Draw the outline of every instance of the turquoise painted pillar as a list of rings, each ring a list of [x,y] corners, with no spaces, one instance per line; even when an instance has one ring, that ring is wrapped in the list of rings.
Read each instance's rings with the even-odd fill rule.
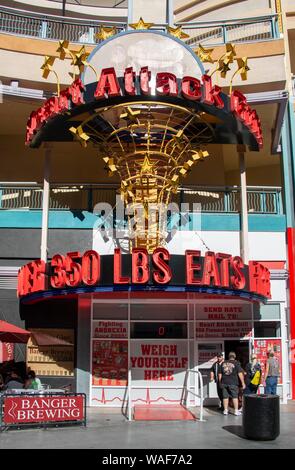
[[[291,128],[291,119],[294,120],[294,114],[291,118],[291,114],[293,113],[290,102],[287,110],[283,124],[282,131],[282,148],[283,170],[284,184],[283,186],[286,216],[287,223],[287,227],[294,227],[295,222],[294,205],[294,184],[295,180],[294,167],[295,143],[295,127]],[[294,134],[292,137],[292,133]]]

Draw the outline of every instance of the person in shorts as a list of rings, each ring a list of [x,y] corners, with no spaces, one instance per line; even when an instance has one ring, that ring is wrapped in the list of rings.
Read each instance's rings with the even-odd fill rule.
[[[223,414],[228,416],[228,407],[229,397],[231,397],[233,401],[234,409],[234,414],[238,417],[241,413],[238,409],[239,382],[239,378],[244,390],[245,388],[244,374],[240,364],[236,359],[236,355],[234,352],[230,352],[227,360],[223,361],[223,363],[219,365],[218,376],[219,381],[223,394],[223,407],[224,409]]]
[[[223,393],[220,382],[219,383],[218,376],[219,367],[224,360],[222,352],[217,354],[217,359],[212,366],[210,373],[210,381],[216,383],[218,398],[219,396],[220,403],[219,410],[223,411]]]

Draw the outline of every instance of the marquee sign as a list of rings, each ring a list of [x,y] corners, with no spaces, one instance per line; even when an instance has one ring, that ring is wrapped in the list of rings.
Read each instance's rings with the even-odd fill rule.
[[[56,116],[63,116],[67,121],[72,112],[76,117],[79,106],[82,106],[81,113],[85,111],[83,105],[91,104],[95,106],[98,101],[103,101],[106,106],[114,102],[114,98],[122,97],[120,102],[138,98],[153,99],[158,98],[175,98],[186,101],[186,105],[199,104],[206,106],[206,111],[214,115],[221,109],[224,113],[224,119],[228,113],[243,125],[245,129],[235,129],[245,135],[246,129],[254,138],[259,149],[263,146],[263,140],[261,122],[256,111],[250,107],[245,96],[237,90],[233,91],[229,97],[223,93],[221,87],[212,84],[212,78],[208,75],[203,75],[201,80],[191,76],[185,76],[180,79],[170,72],[160,72],[155,75],[155,96],[152,96],[150,84],[152,78],[150,69],[146,66],[141,68],[137,76],[132,67],[125,68],[124,77],[119,80],[113,67],[102,70],[99,81],[87,89],[79,78],[74,81],[71,86],[60,92],[59,96],[50,97],[38,110],[32,112],[27,122],[26,143],[33,147],[38,146],[38,142],[35,138],[39,131]],[[43,135],[44,140],[51,140],[50,127],[48,133]],[[68,140],[71,136],[68,131],[68,136],[64,135],[62,140]],[[54,138],[59,141],[59,136],[55,134]],[[231,122],[227,122],[227,126],[231,126]]]
[[[242,297],[244,293],[254,300],[265,300],[271,297],[270,288],[270,273],[268,269],[256,261],[250,261],[248,267],[240,257],[222,253],[207,252],[202,256],[200,250],[187,250],[185,255],[171,255],[166,248],[157,248],[150,256],[145,249],[134,248],[131,255],[122,255],[121,249],[115,249],[114,254],[101,256],[94,250],[86,251],[83,255],[78,252],[71,252],[64,255],[56,254],[49,263],[39,260],[28,263],[19,270],[18,279],[18,297],[26,299],[43,292],[54,295],[58,292],[66,295],[67,292],[95,292],[99,288],[141,289],[146,290],[153,288],[162,290],[179,286],[188,291],[219,293],[227,292]]]

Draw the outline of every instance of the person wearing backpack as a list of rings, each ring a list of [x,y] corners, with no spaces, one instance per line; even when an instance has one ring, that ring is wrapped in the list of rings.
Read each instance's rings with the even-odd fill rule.
[[[261,380],[262,375],[261,366],[257,359],[257,357],[254,353],[251,357],[251,362],[248,363],[245,368],[246,375],[245,376],[245,381],[246,387],[244,391],[244,395],[249,394],[256,394],[258,390]]]
[[[280,376],[280,369],[279,362],[273,351],[269,351],[268,358],[267,363],[266,361],[265,382],[265,394],[277,395],[277,389],[278,379]]]
[[[239,378],[241,382],[244,390],[246,387],[244,380],[244,374],[240,364],[236,359],[236,355],[234,352],[230,352],[227,360],[224,361],[220,364],[218,372],[218,377],[223,393],[223,405],[224,409],[223,414],[228,416],[228,411],[229,397],[231,397],[233,401],[234,409],[234,414],[239,417],[241,413],[238,409],[239,383]]]

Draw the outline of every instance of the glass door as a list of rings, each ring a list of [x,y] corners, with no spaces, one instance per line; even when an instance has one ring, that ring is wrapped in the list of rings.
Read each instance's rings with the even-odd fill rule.
[[[197,355],[196,360],[196,364],[199,371],[201,372],[203,380],[203,390],[205,399],[214,399],[218,398],[216,386],[214,382],[210,383],[210,371],[212,366],[217,360],[217,353],[224,353],[224,341],[197,341],[197,346],[196,351]]]

